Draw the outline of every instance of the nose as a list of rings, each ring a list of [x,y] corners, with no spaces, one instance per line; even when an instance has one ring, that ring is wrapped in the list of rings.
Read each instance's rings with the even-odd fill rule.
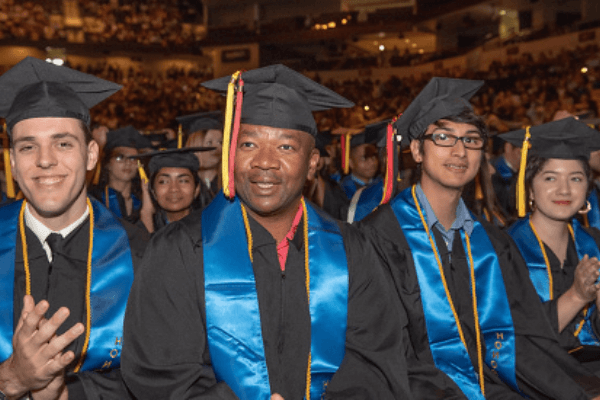
[[[565,179],[563,178],[564,179],[559,179],[559,182],[558,193],[565,195],[567,195],[571,193],[571,183],[569,179]]]
[[[266,170],[279,168],[279,160],[275,149],[270,146],[264,146],[256,149],[252,162],[252,167],[261,169]]]
[[[58,159],[54,153],[54,149],[50,146],[40,145],[37,156],[37,166],[40,168],[46,169],[56,165]]]
[[[460,139],[460,137],[452,148],[452,154],[459,157],[465,157],[466,153],[466,148],[464,144]]]

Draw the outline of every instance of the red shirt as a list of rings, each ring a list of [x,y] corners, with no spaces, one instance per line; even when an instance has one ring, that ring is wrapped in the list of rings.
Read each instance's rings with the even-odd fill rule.
[[[289,230],[285,237],[277,246],[278,257],[280,265],[281,271],[285,271],[285,266],[289,249],[289,241],[293,240],[295,234],[297,230],[299,224],[301,220],[303,211],[302,204],[300,204],[297,212],[294,218],[292,225]]]

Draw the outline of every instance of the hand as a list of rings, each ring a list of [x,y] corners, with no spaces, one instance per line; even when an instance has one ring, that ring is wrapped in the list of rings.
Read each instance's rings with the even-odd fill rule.
[[[271,396],[271,400],[284,400],[284,398],[280,395],[276,393]]]
[[[26,295],[22,312],[13,336],[13,352],[9,359],[3,363],[0,372],[1,381],[8,382],[2,390],[11,397],[21,397],[29,391],[33,391],[45,388],[59,375],[63,373],[65,367],[69,365],[74,358],[74,353],[70,351],[63,353],[65,348],[84,332],[84,326],[80,322],[60,336],[56,336],[56,331],[65,321],[69,314],[69,310],[64,307],[60,309],[48,320],[43,317],[49,308],[48,301],[40,301],[36,306],[32,296]]]
[[[58,375],[43,389],[31,392],[31,398],[34,400],[68,400],[68,389],[65,383],[64,379],[64,375],[62,373]]]
[[[596,299],[597,298],[598,286],[596,282],[600,275],[599,271],[600,263],[596,257],[589,258],[586,254],[580,261],[575,269],[574,280],[572,287],[574,293],[582,302],[587,303]]]

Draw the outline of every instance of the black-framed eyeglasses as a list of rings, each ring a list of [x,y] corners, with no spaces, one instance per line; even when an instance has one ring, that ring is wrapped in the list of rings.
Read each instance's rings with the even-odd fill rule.
[[[467,136],[459,137],[455,135],[451,134],[443,133],[434,133],[430,134],[424,135],[424,139],[428,139],[432,141],[435,145],[443,147],[452,147],[457,144],[458,140],[462,141],[465,148],[469,149],[478,150],[482,149],[485,145],[485,139],[480,136]]]

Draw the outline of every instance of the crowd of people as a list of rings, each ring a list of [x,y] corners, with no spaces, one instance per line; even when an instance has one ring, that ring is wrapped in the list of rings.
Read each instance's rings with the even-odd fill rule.
[[[66,26],[64,17],[66,13],[62,1],[31,1],[1,0],[0,5],[0,39],[23,39],[33,41],[48,40],[59,40],[92,43],[120,42],[135,43],[141,46],[158,46],[162,48],[177,46],[190,46],[202,39],[202,32],[197,28],[202,22],[202,7],[200,2],[175,0],[169,1],[150,1],[141,3],[124,1],[115,2],[106,0],[76,2],[78,14],[81,18],[81,26]]]
[[[117,95],[121,87],[112,81],[28,57],[0,77],[6,100],[0,107],[10,141],[10,166],[21,195],[0,207],[0,277],[0,397],[61,400],[115,398],[326,399],[600,399],[600,286],[600,213],[599,209],[600,141],[598,131],[572,115],[587,109],[567,100],[568,94],[584,96],[587,74],[557,97],[552,120],[497,133],[507,146],[491,168],[487,156],[492,131],[477,112],[494,86],[481,80],[434,77],[389,118],[355,129],[321,130],[312,112],[319,109],[319,120],[341,115],[326,109],[353,110],[353,101],[280,64],[243,72],[244,90],[229,93],[222,108],[238,107],[234,115],[221,111],[177,116],[182,130],[142,135],[134,126],[93,127],[89,108]],[[515,221],[494,201],[494,176],[508,180],[514,194]],[[495,92],[493,107],[509,112],[525,106],[509,85]],[[230,84],[241,85],[239,75],[202,82],[205,90],[225,95]],[[547,106],[549,85],[542,77],[528,95]],[[511,69],[494,69],[501,76]],[[410,157],[412,166],[400,161]]]

